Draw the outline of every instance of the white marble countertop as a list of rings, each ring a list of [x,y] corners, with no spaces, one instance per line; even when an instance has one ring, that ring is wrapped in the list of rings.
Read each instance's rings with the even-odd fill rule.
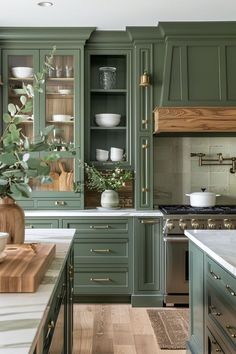
[[[103,209],[94,209],[72,210],[25,210],[25,217],[42,217],[46,216],[53,217],[65,217],[69,216],[74,217],[78,216],[79,217],[100,217],[98,216],[105,217],[119,217],[117,216],[126,217],[134,217],[132,216],[141,217],[159,217],[164,215],[160,210],[149,210],[123,209],[111,210]]]
[[[14,293],[0,294],[0,354],[27,354],[32,353],[39,334],[39,330],[44,323],[47,313],[49,302],[58,280],[71,245],[75,233],[75,229],[26,229],[26,242],[56,243],[56,255],[44,277],[38,289],[35,293]]]
[[[236,230],[185,230],[185,235],[192,241],[212,258],[233,275],[236,276]]]

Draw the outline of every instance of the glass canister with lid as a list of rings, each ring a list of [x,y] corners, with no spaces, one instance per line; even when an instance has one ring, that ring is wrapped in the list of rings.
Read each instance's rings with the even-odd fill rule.
[[[99,68],[99,80],[100,88],[105,89],[114,89],[116,86],[116,68],[114,67],[105,67],[105,66]]]

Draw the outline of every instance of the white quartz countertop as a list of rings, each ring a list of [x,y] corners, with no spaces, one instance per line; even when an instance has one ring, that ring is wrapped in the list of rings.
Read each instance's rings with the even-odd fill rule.
[[[56,244],[56,255],[44,277],[38,289],[35,293],[0,293],[0,354],[32,354],[36,343],[40,328],[44,323],[47,313],[49,302],[58,280],[74,237],[76,229],[27,229],[25,237],[26,242],[33,242],[52,243]]]
[[[185,230],[185,235],[192,241],[212,258],[233,275],[236,276],[236,230]]]
[[[110,210],[99,208],[98,209],[94,209],[72,210],[25,210],[25,217],[42,217],[46,216],[51,217],[77,217],[75,216],[82,217],[100,217],[98,216],[105,217],[115,217],[119,216],[124,217],[134,217],[132,216],[141,217],[159,217],[164,215],[160,210],[151,210],[145,211],[147,210],[125,209]]]

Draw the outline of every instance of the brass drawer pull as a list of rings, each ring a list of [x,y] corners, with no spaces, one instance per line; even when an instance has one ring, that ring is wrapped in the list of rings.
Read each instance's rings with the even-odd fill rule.
[[[142,144],[142,149],[146,149],[150,146],[148,144]]]
[[[90,229],[108,229],[111,227],[108,225],[90,225]]]
[[[236,296],[236,292],[228,285],[226,285],[226,288],[232,296]]]
[[[212,306],[209,307],[210,311],[210,313],[214,316],[221,316],[222,315],[219,311],[218,313],[216,307],[212,305]]]
[[[55,203],[55,206],[62,206],[66,205],[65,201],[55,201],[54,205]]]
[[[215,280],[220,280],[221,279],[220,276],[216,275],[213,271],[210,271],[210,273]]]
[[[232,338],[236,338],[236,333],[234,332],[235,328],[229,325],[226,325],[226,329],[227,329],[229,333]]]
[[[103,253],[109,253],[112,251],[109,249],[90,249],[90,252]]]
[[[112,280],[109,278],[90,278],[90,281],[93,282],[109,282]]]
[[[139,223],[146,224],[159,224],[159,220],[147,220],[143,219],[139,221],[141,222]]]
[[[147,118],[142,120],[142,124],[147,124],[148,123],[148,119]]]
[[[46,337],[46,340],[48,338],[51,332],[54,328],[55,326],[54,321],[50,321],[48,324],[48,329]]]
[[[142,192],[148,192],[150,190],[146,187],[143,187],[142,190]]]

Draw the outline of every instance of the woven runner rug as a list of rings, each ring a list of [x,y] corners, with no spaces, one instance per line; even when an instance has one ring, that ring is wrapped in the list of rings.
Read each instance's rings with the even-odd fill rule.
[[[182,308],[180,309],[148,309],[147,312],[153,328],[158,343],[161,349],[186,349],[186,341],[188,337],[189,332],[189,309]]]

